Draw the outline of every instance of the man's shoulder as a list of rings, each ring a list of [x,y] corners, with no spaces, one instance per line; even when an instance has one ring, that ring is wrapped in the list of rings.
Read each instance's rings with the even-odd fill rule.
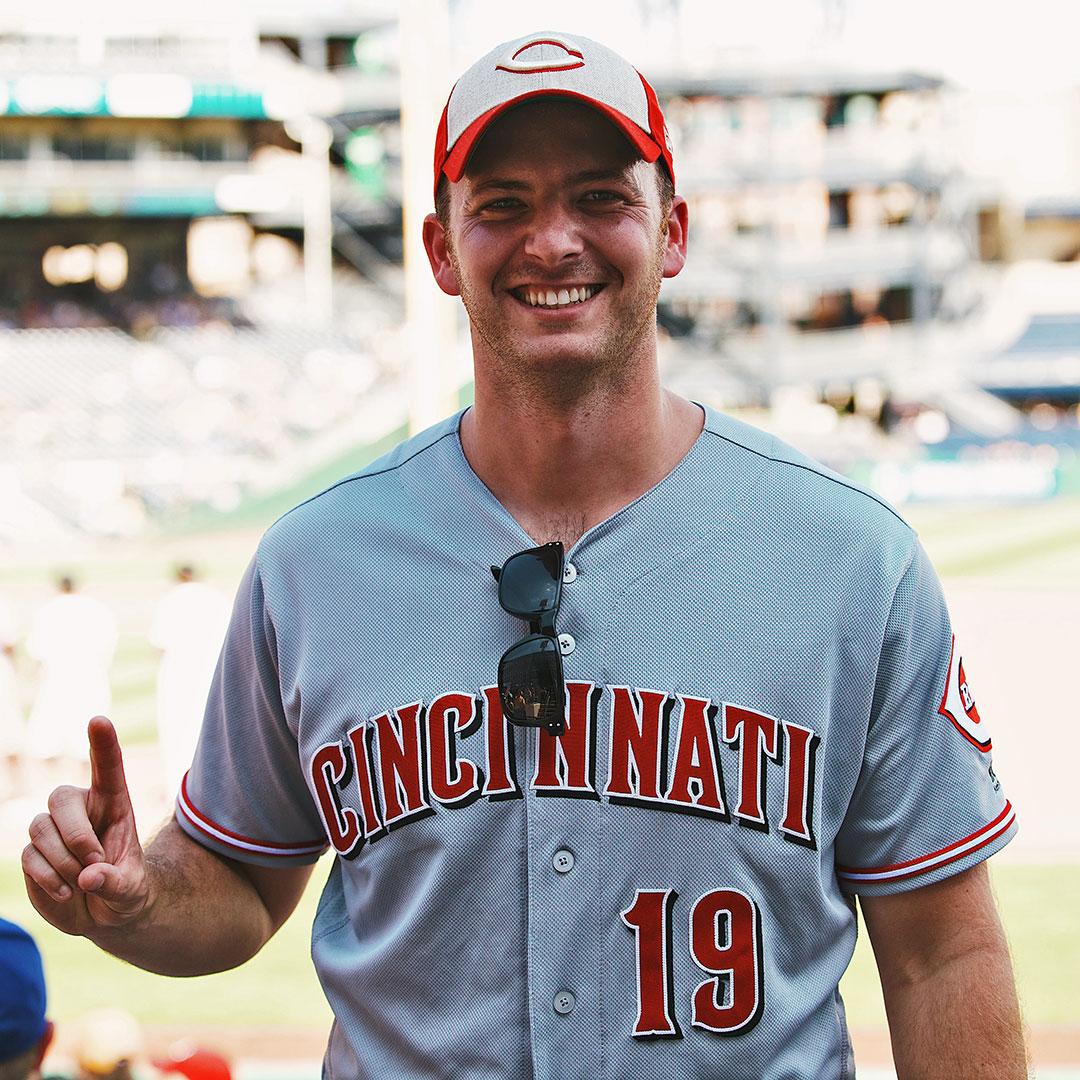
[[[264,550],[284,543],[290,546],[298,540],[311,540],[342,525],[356,529],[389,513],[399,513],[403,502],[409,498],[410,486],[404,482],[403,473],[409,472],[413,477],[434,472],[432,455],[438,453],[450,439],[456,443],[461,413],[457,413],[405,440],[361,468],[346,475],[292,508],[275,521],[264,534],[260,549]],[[446,468],[446,458],[442,457],[439,466]]]
[[[771,433],[707,407],[704,434],[711,442],[710,451],[722,460],[720,475],[729,483],[742,484],[757,497],[762,508],[774,508],[779,512],[816,517],[826,523],[859,520],[876,532],[887,530],[900,538],[913,538],[913,530],[896,509],[877,493],[829,467]]]

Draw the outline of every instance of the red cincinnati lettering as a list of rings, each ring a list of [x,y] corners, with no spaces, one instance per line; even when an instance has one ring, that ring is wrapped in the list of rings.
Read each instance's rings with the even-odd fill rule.
[[[532,787],[537,790],[570,791],[596,794],[592,776],[594,748],[593,684],[585,682],[567,682],[569,702],[566,729],[562,735],[554,736],[543,729],[539,729],[538,765]]]
[[[650,690],[633,691],[624,687],[612,687],[610,770],[604,794],[657,800],[661,798],[661,727],[666,694]],[[640,700],[640,710],[635,702]]]
[[[725,704],[723,718],[725,743],[740,747],[740,798],[735,813],[738,817],[755,823],[766,824],[764,804],[765,755],[776,761],[778,744],[778,721],[773,717],[734,705]]]
[[[696,807],[726,817],[727,812],[722,789],[722,779],[714,734],[709,718],[710,700],[679,695],[682,708],[675,758],[674,773],[666,799],[672,803]],[[697,796],[691,790],[692,781],[698,785]]]
[[[483,796],[520,795],[520,789],[513,778],[513,744],[508,725],[503,713],[497,687],[487,687],[482,690],[485,705],[486,776],[482,792]]]
[[[367,747],[367,732],[371,729],[369,724],[365,722],[349,730],[348,735],[352,748],[356,772],[356,782],[360,800],[362,818],[365,838],[369,838],[382,830],[383,826],[377,807]]]
[[[462,801],[479,790],[477,765],[470,761],[457,761],[456,736],[471,726],[476,716],[476,701],[472,696],[462,693],[448,693],[434,699],[427,712],[428,775],[432,797],[442,803],[452,804]]]
[[[320,747],[312,758],[311,772],[320,810],[329,840],[337,852],[343,855],[350,853],[360,839],[360,824],[355,810],[342,806],[337,787],[345,775],[347,764],[345,753],[340,743],[334,742]]]
[[[424,787],[423,766],[421,748],[421,703],[414,703],[393,712],[399,721],[396,725],[387,712],[371,720],[377,732],[381,790],[385,811],[384,820],[387,827],[404,818],[429,808]]]

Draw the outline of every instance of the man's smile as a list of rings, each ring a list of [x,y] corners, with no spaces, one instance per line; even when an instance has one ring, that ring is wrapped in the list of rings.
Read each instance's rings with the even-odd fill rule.
[[[599,283],[555,287],[532,285],[520,286],[509,291],[519,301],[534,307],[556,308],[585,303],[603,289],[604,285]]]

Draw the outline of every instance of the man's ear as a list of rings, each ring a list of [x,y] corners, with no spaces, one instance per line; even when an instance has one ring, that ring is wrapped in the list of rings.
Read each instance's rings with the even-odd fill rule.
[[[688,210],[686,200],[680,196],[674,196],[668,216],[668,227],[662,271],[662,276],[666,278],[675,277],[682,269],[686,262],[688,227]]]
[[[52,1021],[47,1020],[45,1028],[39,1041],[35,1049],[36,1053],[36,1061],[35,1068],[40,1069],[45,1056],[53,1040],[55,1032],[55,1027]]]
[[[443,225],[435,213],[426,216],[423,225],[423,242],[435,280],[441,290],[448,295],[457,296],[461,294],[460,280],[449,256],[447,236]]]

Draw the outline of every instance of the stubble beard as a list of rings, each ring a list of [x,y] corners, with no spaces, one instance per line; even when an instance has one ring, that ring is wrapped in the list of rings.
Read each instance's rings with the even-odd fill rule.
[[[590,401],[620,397],[628,386],[640,377],[640,367],[633,362],[639,357],[642,340],[655,331],[657,300],[662,280],[662,267],[667,231],[666,218],[658,236],[653,267],[636,296],[626,302],[628,316],[597,338],[589,352],[539,360],[522,347],[507,324],[486,314],[482,303],[476,303],[472,286],[461,272],[453,246],[448,242],[448,255],[460,284],[462,302],[469,319],[471,333],[482,341],[495,366],[497,380],[528,412],[554,408],[562,410]]]

